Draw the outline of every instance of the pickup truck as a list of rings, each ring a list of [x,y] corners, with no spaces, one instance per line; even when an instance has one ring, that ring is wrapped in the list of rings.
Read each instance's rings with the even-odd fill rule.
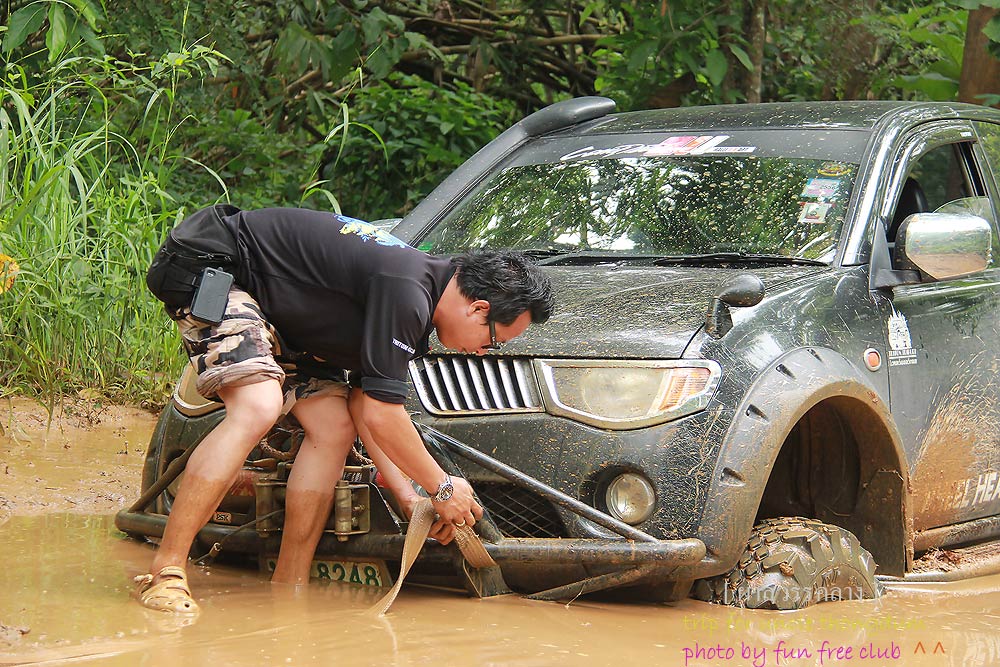
[[[615,588],[666,601],[688,596],[744,607],[799,608],[824,600],[878,597],[881,579],[946,579],[1000,571],[1000,268],[994,255],[1000,199],[1000,111],[972,105],[910,102],[815,102],[680,108],[615,114],[612,100],[592,96],[559,102],[521,120],[475,154],[404,218],[389,222],[393,235],[426,252],[445,255],[479,247],[515,249],[534,256],[554,282],[557,310],[550,320],[485,357],[454,354],[437,347],[411,364],[412,393],[409,406],[429,448],[446,469],[469,478],[487,515],[475,528],[498,567],[481,572],[467,566],[457,549],[427,542],[413,572],[431,581],[456,583],[481,596],[514,590],[550,600]],[[371,468],[362,461],[348,470],[316,558],[318,576],[385,586],[399,560],[407,523]],[[197,544],[254,556],[266,568],[278,546],[283,486],[300,431],[285,421],[256,450]],[[224,407],[196,395],[188,368],[152,437],[144,472],[145,505],[119,513],[116,525],[135,537],[162,534],[177,479],[161,477],[220,420]]]

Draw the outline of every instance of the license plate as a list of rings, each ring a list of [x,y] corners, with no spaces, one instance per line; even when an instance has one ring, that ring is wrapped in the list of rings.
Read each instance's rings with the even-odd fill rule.
[[[392,577],[383,561],[363,561],[341,560],[318,559],[312,561],[310,576],[314,579],[335,581],[377,587],[388,587],[392,585]],[[276,565],[276,558],[266,558],[266,565],[268,572],[273,572]]]

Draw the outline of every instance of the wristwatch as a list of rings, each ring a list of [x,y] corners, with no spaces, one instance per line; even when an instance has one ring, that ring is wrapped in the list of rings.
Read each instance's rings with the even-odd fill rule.
[[[434,502],[443,502],[448,500],[454,495],[454,486],[450,475],[446,475],[445,479],[439,486],[436,493],[433,497]]]

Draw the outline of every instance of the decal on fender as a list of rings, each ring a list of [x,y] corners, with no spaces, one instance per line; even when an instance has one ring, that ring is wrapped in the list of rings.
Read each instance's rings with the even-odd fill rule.
[[[913,365],[917,363],[917,353],[913,347],[907,321],[904,315],[893,308],[892,313],[887,323],[887,330],[889,347],[888,354],[888,360],[889,366]]]

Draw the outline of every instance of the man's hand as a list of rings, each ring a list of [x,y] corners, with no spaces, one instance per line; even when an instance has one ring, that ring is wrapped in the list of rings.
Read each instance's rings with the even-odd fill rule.
[[[452,477],[454,492],[450,499],[440,502],[432,502],[439,517],[431,534],[445,545],[453,536],[453,531],[445,530],[446,524],[460,526],[464,525],[473,526],[483,515],[483,509],[474,498],[471,485],[464,479],[459,477]],[[435,530],[448,540],[444,541],[435,534]]]
[[[456,530],[453,524],[446,522],[442,519],[438,519],[432,526],[428,536],[433,538],[443,545],[449,544],[454,538]]]
[[[447,545],[454,539],[455,531],[456,530],[453,524],[444,520],[439,518],[434,523],[429,532],[429,536],[443,545]],[[418,503],[422,501],[425,502],[429,499],[414,492],[398,499],[399,505],[407,520],[412,519],[413,514]]]
[[[433,496],[445,473],[426,449],[403,405],[384,403],[356,390],[351,393],[349,408],[356,427],[389,487],[397,498],[404,513],[411,516],[416,500],[410,493],[408,475]],[[433,503],[439,518],[429,534],[443,544],[449,543],[454,537],[454,524],[472,526],[483,514],[483,509],[474,499],[471,486],[463,478],[453,478],[454,493],[449,500]]]
[[[416,507],[417,503],[424,499],[423,497],[415,492],[412,492],[412,487],[408,487],[411,493],[403,494],[399,495],[403,497],[397,497],[400,508],[404,514],[404,518],[408,520],[412,518],[413,513]]]

